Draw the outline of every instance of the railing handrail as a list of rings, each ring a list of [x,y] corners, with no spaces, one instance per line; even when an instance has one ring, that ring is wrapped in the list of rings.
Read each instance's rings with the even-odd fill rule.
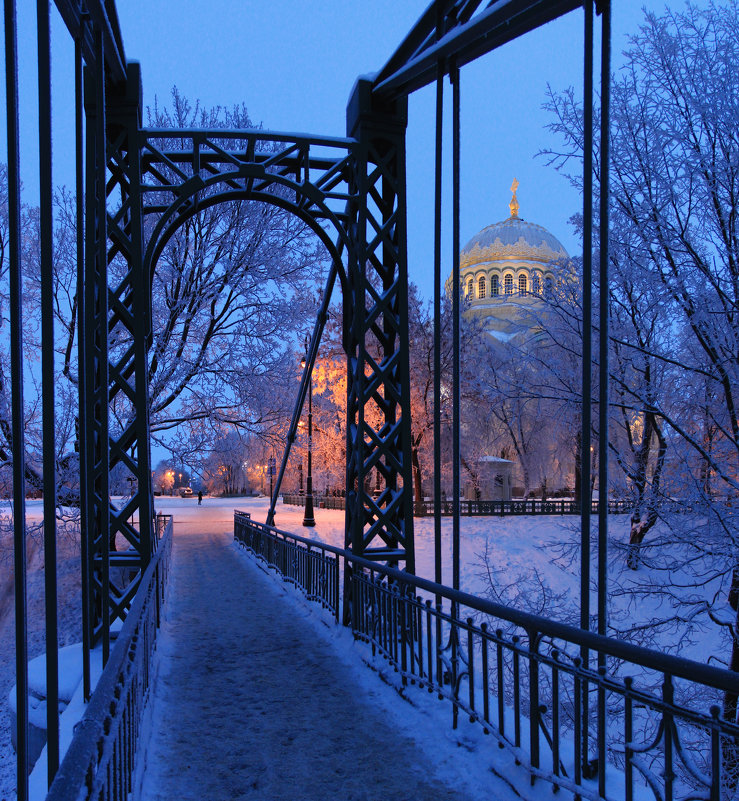
[[[171,545],[173,524],[171,515],[159,515],[158,517],[167,519],[163,534],[158,543],[158,547],[144,573],[126,619],[118,634],[108,660],[82,717],[74,729],[74,736],[56,774],[47,796],[47,801],[67,801],[80,797],[80,790],[85,784],[90,767],[97,759],[98,746],[101,738],[105,736],[104,723],[110,712],[110,704],[133,642],[155,574],[165,552]]]
[[[650,669],[668,673],[675,677],[696,681],[723,691],[739,692],[739,673],[705,664],[687,658],[664,653],[612,638],[503,605],[366,559],[355,555],[351,551],[287,532],[249,519],[249,525],[294,541],[335,554],[348,562],[373,571],[398,582],[447,599],[460,605],[506,621],[532,632],[556,639],[566,640],[572,644],[631,662]]]

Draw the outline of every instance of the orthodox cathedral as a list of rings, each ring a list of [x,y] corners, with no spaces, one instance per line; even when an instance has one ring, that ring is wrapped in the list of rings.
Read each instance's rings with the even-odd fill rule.
[[[556,237],[543,227],[519,217],[519,204],[517,198],[518,181],[514,179],[511,189],[513,196],[509,206],[511,214],[507,219],[487,226],[469,240],[460,253],[460,284],[468,304],[467,314],[482,318],[485,327],[495,339],[505,342],[529,329],[532,311],[542,306],[552,294],[556,285],[556,262],[569,258],[566,250]]]
[[[517,197],[518,181],[514,179],[511,189],[513,196],[509,205],[510,215],[507,219],[487,226],[469,240],[460,253],[460,284],[466,303],[465,315],[477,318],[491,337],[502,346],[508,343],[521,344],[531,337],[537,338],[542,313],[557,288],[559,263],[569,258],[564,246],[545,228],[520,217]],[[517,470],[514,461],[489,455],[475,459],[474,479],[467,482],[464,492],[466,499],[483,498],[498,500],[510,500]],[[451,276],[446,284],[451,292]]]

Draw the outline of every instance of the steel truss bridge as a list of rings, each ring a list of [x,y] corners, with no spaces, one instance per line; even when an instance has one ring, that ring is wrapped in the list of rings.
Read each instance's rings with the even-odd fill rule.
[[[609,185],[610,1],[601,0],[434,0],[374,79],[359,78],[348,103],[346,137],[300,136],[257,130],[150,130],[142,125],[142,74],[126,56],[114,0],[54,0],[75,47],[77,322],[79,329],[79,425],[84,691],[90,702],[64,762],[59,747],[57,650],[47,648],[48,774],[51,798],[127,798],[167,570],[173,523],[154,514],[149,440],[148,355],[152,342],[152,275],[164,246],[185,221],[210,205],[233,200],[263,201],[295,214],[321,239],[333,261],[313,333],[267,524],[236,516],[236,539],[270,563],[391,660],[407,679],[436,690],[451,701],[454,723],[461,709],[507,744],[531,775],[585,798],[633,798],[637,774],[658,800],[684,797],[720,799],[727,774],[735,775],[739,726],[712,710],[684,706],[674,699],[674,683],[689,679],[734,697],[739,690],[736,674],[626,646],[606,637],[606,508],[598,511],[597,608],[591,611],[591,505],[581,505],[581,628],[498,607],[459,593],[460,450],[459,325],[460,70],[469,62],[564,14],[580,13],[584,27],[584,157]],[[408,95],[429,84],[436,85],[435,242],[436,398],[441,395],[440,350],[443,106],[451,93],[453,270],[453,587],[441,584],[441,504],[436,504],[436,581],[415,577],[411,480],[405,138]],[[270,527],[335,284],[341,288],[348,382],[345,549],[332,549]],[[12,453],[13,470],[18,799],[28,798],[28,673],[25,502],[28,468],[23,420],[23,311],[16,17],[15,0],[4,0],[8,174]],[[49,3],[38,0],[38,72],[44,527],[47,643],[57,642],[56,505],[51,107]],[[598,386],[591,386],[592,328],[584,326],[581,452],[591,447],[592,398],[608,395],[607,298],[594,311],[591,289],[596,272],[603,286],[608,276],[608,194],[602,191],[598,218],[594,221],[592,171],[584,170],[584,315],[601,329]],[[110,502],[109,472],[121,463],[135,480],[131,499],[120,509]],[[610,673],[615,659],[659,676],[657,695]],[[512,636],[462,616],[465,608],[519,628]],[[680,731],[685,725],[698,732],[705,749],[697,758],[683,749]],[[561,717],[566,704],[572,719],[570,768],[564,765]],[[637,741],[633,726],[646,709],[652,717],[651,741]],[[614,734],[608,723],[614,697],[625,711],[626,729]],[[608,452],[607,405],[597,408],[600,453]],[[615,788],[607,786],[605,764],[613,753],[624,780]],[[89,654],[101,646],[105,670],[94,688]],[[384,488],[376,498],[364,491],[371,471],[382,474]],[[511,688],[515,731],[505,730],[506,686]],[[434,497],[441,498],[440,443],[436,436]],[[599,131],[593,128],[596,82],[601,108]],[[607,460],[600,460],[598,486],[608,486]],[[601,245],[597,265],[592,257],[595,225]],[[584,459],[582,486],[591,486],[589,459]],[[521,715],[528,720],[528,744],[521,739]],[[475,702],[475,670],[485,687]],[[529,699],[522,713],[521,690],[525,683]],[[110,632],[122,627],[112,648]],[[442,429],[438,405],[434,429]]]

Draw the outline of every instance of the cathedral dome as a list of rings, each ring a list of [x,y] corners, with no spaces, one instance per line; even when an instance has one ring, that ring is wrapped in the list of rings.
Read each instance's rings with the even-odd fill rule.
[[[460,253],[460,265],[463,269],[473,265],[491,262],[514,260],[529,261],[543,265],[568,257],[566,250],[556,237],[543,227],[525,220],[517,216],[512,216],[505,220],[492,224],[483,229],[469,240]]]
[[[521,218],[516,193],[519,183],[514,179],[512,187],[513,196],[509,205],[510,215],[507,219],[487,226],[470,239],[460,253],[460,283],[467,307],[466,313],[483,319],[487,330],[497,339],[506,340],[531,331],[532,321],[553,297],[560,278],[557,264],[569,258],[566,250],[559,240],[545,228]]]

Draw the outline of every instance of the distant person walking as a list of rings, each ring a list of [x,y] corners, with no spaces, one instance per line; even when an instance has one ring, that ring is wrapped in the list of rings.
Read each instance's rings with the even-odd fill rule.
[[[198,493],[198,505],[200,506],[202,503],[202,499],[203,495],[202,490],[199,490]]]

